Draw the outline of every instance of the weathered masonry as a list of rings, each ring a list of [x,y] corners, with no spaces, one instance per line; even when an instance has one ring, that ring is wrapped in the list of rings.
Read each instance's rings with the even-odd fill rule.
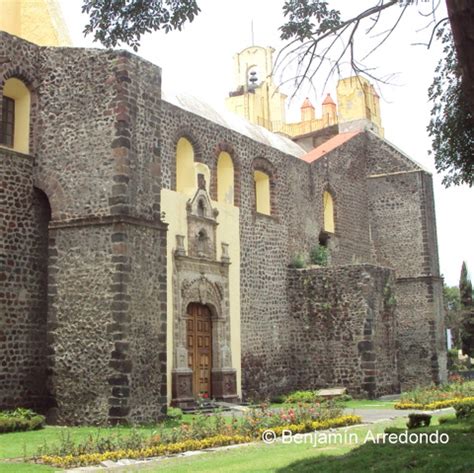
[[[0,31],[0,96],[2,125],[0,143],[0,407],[31,406],[47,412],[51,421],[67,423],[149,422],[161,416],[167,405],[190,406],[200,397],[232,401],[267,397],[296,389],[343,385],[356,396],[376,396],[419,384],[443,381],[446,376],[441,281],[439,273],[431,175],[364,125],[365,121],[333,123],[293,141],[227,113],[219,112],[189,96],[162,96],[160,68],[128,52],[40,46]],[[298,269],[291,266],[296,255],[308,255],[317,245],[329,248],[329,266]],[[307,152],[299,143],[324,141]]]

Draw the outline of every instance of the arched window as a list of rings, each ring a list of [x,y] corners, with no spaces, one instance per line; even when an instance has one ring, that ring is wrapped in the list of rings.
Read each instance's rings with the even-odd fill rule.
[[[182,137],[178,141],[176,149],[176,192],[190,193],[193,192],[196,186],[195,178],[194,159],[194,150],[192,144],[187,139]]]
[[[256,211],[259,213],[269,215],[271,214],[270,185],[270,179],[269,175],[261,171],[256,170],[254,173],[255,190],[256,206]]]
[[[228,152],[223,151],[219,154],[217,166],[217,202],[234,205],[234,168],[232,159]]]
[[[335,233],[334,209],[334,205],[332,196],[327,190],[323,194],[323,207],[324,227],[324,231],[331,233]]]
[[[24,153],[29,153],[29,135],[31,98],[29,90],[23,82],[15,78],[10,78],[5,83],[3,88],[2,111],[0,127],[0,144],[6,146],[10,147],[17,151]]]

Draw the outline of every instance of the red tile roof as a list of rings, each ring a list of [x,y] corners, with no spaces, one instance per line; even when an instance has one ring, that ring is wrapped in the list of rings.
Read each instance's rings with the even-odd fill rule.
[[[320,158],[329,152],[335,149],[348,141],[360,133],[362,131],[353,131],[355,132],[340,133],[336,135],[312,150],[301,158],[303,160],[307,162],[312,162]]]
[[[325,99],[322,103],[322,105],[328,105],[326,104],[336,105],[329,93],[328,93]]]
[[[301,107],[301,109],[306,108],[315,108],[310,101],[308,97],[307,96],[303,103]]]

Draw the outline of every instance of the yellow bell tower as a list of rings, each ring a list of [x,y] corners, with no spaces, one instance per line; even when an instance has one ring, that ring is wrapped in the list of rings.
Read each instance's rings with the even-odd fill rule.
[[[229,110],[247,119],[252,123],[263,126],[271,130],[279,129],[285,121],[285,101],[287,96],[279,92],[277,87],[272,80],[273,58],[274,49],[269,47],[250,46],[234,56],[234,73],[236,89],[230,93],[226,101],[226,105]]]
[[[0,30],[15,35],[39,45],[44,46],[70,46],[71,42],[61,12],[59,5],[56,0],[0,0]]]

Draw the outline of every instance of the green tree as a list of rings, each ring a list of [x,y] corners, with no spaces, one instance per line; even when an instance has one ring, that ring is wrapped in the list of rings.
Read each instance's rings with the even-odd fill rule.
[[[462,320],[462,316],[459,287],[455,286],[450,287],[445,285],[443,287],[443,295],[445,315],[445,326],[451,330],[452,339],[454,347],[459,348],[461,345],[460,332]]]
[[[191,22],[200,11],[196,0],[83,0],[82,12],[89,14],[89,21],[84,30],[85,35],[92,33],[95,40],[107,47],[115,47],[121,43],[129,45],[136,51],[139,47],[141,36],[152,31],[163,30],[167,32],[176,29],[180,30],[187,21]]]
[[[472,110],[469,109],[467,100],[462,86],[460,70],[457,59],[451,31],[442,29],[438,34],[444,46],[444,55],[437,66],[433,82],[428,92],[429,99],[433,105],[428,131],[429,135],[432,139],[433,152],[437,171],[444,174],[442,183],[447,187],[452,184],[457,185],[464,183],[472,185],[474,178],[474,127]]]
[[[474,317],[473,294],[472,284],[468,275],[467,265],[463,261],[461,271],[459,287],[461,308],[463,313],[462,320],[461,334],[462,348],[463,353],[470,357],[474,357]]]
[[[436,78],[430,90],[430,98],[433,103],[432,117],[428,129],[433,141],[433,153],[437,171],[446,173],[442,181],[446,186],[464,183],[472,187],[474,179],[474,2],[469,0],[446,0],[448,16],[435,23],[429,45],[438,28],[449,23],[451,32],[444,36],[445,56],[438,67]],[[368,22],[369,27],[364,33],[372,31],[385,11],[400,7],[392,26],[385,34],[378,35],[373,48],[365,57],[383,45],[402,20],[408,8],[414,4],[418,4],[418,0],[373,0],[373,5],[351,18],[344,19],[340,11],[330,7],[330,0],[285,0],[282,7],[287,22],[281,26],[281,38],[288,42],[279,55],[282,62],[298,62],[296,85],[297,90],[305,80],[312,81],[326,60],[331,63],[329,76],[338,69],[340,64],[348,59],[354,72],[374,78],[370,70],[364,68],[356,52],[356,34],[363,24]],[[94,34],[94,39],[110,48],[124,42],[137,51],[142,34],[162,29],[167,32],[176,29],[180,30],[187,21],[191,22],[200,11],[196,0],[83,0],[83,11],[89,14],[90,21],[83,31]],[[331,55],[342,42],[342,49]],[[436,4],[430,0],[419,0],[425,3]],[[437,6],[433,6],[433,18]]]

